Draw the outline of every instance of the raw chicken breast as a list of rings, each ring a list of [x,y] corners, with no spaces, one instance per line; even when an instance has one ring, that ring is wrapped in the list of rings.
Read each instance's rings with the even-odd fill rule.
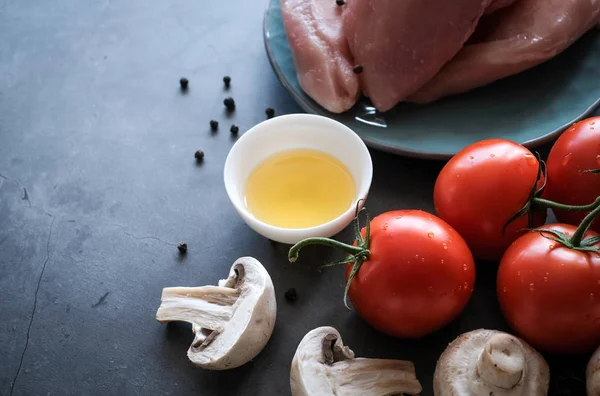
[[[485,11],[485,14],[489,14],[502,8],[504,8],[509,6],[513,4],[516,0],[492,0],[491,4],[488,7]]]
[[[340,113],[352,108],[360,94],[358,77],[353,71],[353,61],[343,31],[341,14],[344,8],[336,5],[335,0],[281,0],[281,9],[285,30],[290,46],[299,82],[304,92],[319,104],[330,112]]]
[[[445,63],[454,57],[474,30],[478,20],[492,0],[349,0],[343,13],[345,33],[356,64],[363,66],[363,71],[360,77],[363,91],[379,111],[387,111],[418,89],[435,76]]]
[[[489,16],[489,21],[482,20],[481,25],[473,36],[477,36],[476,42],[465,46],[452,61],[447,64],[436,77],[407,100],[418,103],[428,103],[448,95],[463,93],[505,77],[516,74],[541,63],[559,54],[595,25],[600,20],[600,0],[520,0],[512,6]],[[478,34],[481,27],[483,34]]]

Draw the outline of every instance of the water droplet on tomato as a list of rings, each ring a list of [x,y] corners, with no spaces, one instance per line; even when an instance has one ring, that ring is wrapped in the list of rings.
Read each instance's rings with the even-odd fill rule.
[[[506,287],[502,287],[504,288],[502,289],[505,294],[507,290],[507,288]]]
[[[524,155],[524,159],[525,157],[528,164],[528,165],[537,167],[537,159],[533,154],[527,153],[525,154]]]
[[[544,282],[547,282],[548,281],[548,277],[546,276],[543,277]]]
[[[548,247],[550,251],[551,250],[555,248],[555,245],[554,244],[550,244]]]
[[[447,250],[448,248],[448,246],[446,242],[443,242],[442,245],[443,249]]]
[[[591,127],[588,129],[593,130],[594,130],[594,127]]]
[[[444,264],[444,260],[442,258],[440,262],[442,264]],[[599,283],[600,285],[600,280],[598,281]]]
[[[404,216],[400,215],[396,217],[396,219],[400,219]]]
[[[490,157],[493,158],[495,157],[495,154],[491,153],[493,154],[490,154]]]
[[[433,287],[432,286],[428,286],[428,290],[429,292],[433,292]]]
[[[383,225],[383,229],[386,230],[388,229],[388,223],[386,223]]]
[[[425,258],[423,256],[421,259],[421,262],[425,262]]]
[[[590,293],[589,297],[591,301],[595,300],[595,296],[594,293]]]
[[[599,165],[600,165],[600,155],[597,155],[596,160]]]
[[[463,264],[463,270],[466,271],[468,270],[468,265],[467,264]]]
[[[597,281],[598,285],[600,285],[600,279]]]
[[[517,271],[517,276],[521,276],[521,271]]]
[[[428,235],[429,238],[434,238],[434,233],[433,232],[429,232]]]
[[[463,287],[465,291],[468,290],[469,286],[467,282],[464,282],[464,283]]]
[[[417,259],[419,259],[419,255],[417,254],[415,254],[414,258]]]
[[[469,159],[472,160],[474,159],[474,156],[470,155],[472,156],[469,156]]]
[[[589,125],[595,125],[595,121],[591,121],[590,120]]]
[[[565,265],[564,261],[563,263],[562,261],[560,265],[562,266],[560,267],[562,267],[566,266]]]
[[[534,283],[530,283],[529,285],[529,289],[530,291],[534,291],[535,289],[535,287]]]
[[[562,161],[562,165],[564,166],[568,164],[572,155],[572,153],[570,153],[566,155],[565,156]]]

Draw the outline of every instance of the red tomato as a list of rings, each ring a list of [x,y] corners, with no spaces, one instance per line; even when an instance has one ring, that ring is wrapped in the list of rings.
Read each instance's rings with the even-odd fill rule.
[[[594,201],[600,194],[600,174],[588,173],[582,171],[600,168],[600,117],[594,117],[576,123],[559,137],[551,149],[547,162],[547,185],[543,195],[544,198],[563,204],[572,205],[585,205]],[[553,210],[559,222],[578,225],[585,216],[586,212],[572,212]],[[591,226],[595,231],[600,232],[600,217]]]
[[[500,263],[497,279],[497,292],[502,310],[511,327],[525,340],[540,350],[553,353],[584,353],[600,345],[600,254],[593,252],[583,252],[570,249],[561,244],[543,237],[540,232],[529,232],[515,241],[506,252]],[[562,224],[554,224],[543,227],[561,231],[570,236],[575,232],[576,226]],[[588,231],[586,237],[599,235],[592,231]]]
[[[462,237],[448,224],[431,214],[418,210],[398,210],[382,214],[371,220],[370,256],[362,265],[351,283],[348,295],[355,309],[370,325],[391,336],[417,338],[430,333],[446,325],[462,311],[469,300],[473,290],[475,278],[475,268],[472,255]],[[352,268],[351,263],[346,270],[346,282]],[[365,228],[361,232],[364,239]]]
[[[434,189],[434,205],[439,216],[463,236],[470,248],[475,258],[487,260],[499,260],[506,249],[514,240],[524,233],[523,229],[528,227],[528,216],[524,215],[509,224],[503,236],[503,227],[512,216],[519,212],[527,202],[537,177],[539,163],[536,157],[526,148],[516,143],[502,139],[491,139],[478,142],[466,147],[454,156],[443,168],[437,178]],[[534,227],[544,224],[546,216],[545,211],[541,212],[534,213]],[[543,183],[543,176],[538,183],[539,188]]]

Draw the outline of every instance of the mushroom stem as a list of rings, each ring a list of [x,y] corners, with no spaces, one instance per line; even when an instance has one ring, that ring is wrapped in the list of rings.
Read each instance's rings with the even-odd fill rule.
[[[199,328],[213,330],[219,330],[230,320],[234,312],[233,306],[240,294],[239,290],[226,287],[216,286],[203,286],[201,287],[176,287],[164,288],[162,293],[161,304],[157,311],[156,318],[160,323],[175,321],[184,321],[192,324]]]
[[[485,382],[496,387],[503,389],[511,389],[518,385],[525,373],[525,354],[521,342],[516,338],[507,334],[496,334],[487,341],[476,365],[477,375]]]
[[[345,360],[334,363],[330,368],[329,376],[333,377],[331,382],[336,384],[336,396],[349,396],[363,393],[367,389],[372,389],[377,388],[378,394],[385,395],[404,393],[411,395],[417,395],[422,391],[422,387],[416,377],[415,368],[413,362],[396,360],[356,358],[356,359]]]

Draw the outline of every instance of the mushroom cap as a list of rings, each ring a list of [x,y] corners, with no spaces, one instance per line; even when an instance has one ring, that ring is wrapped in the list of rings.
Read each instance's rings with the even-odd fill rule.
[[[339,361],[354,358],[354,352],[349,348],[343,345],[342,337],[334,327],[323,326],[315,329],[306,334],[300,343],[293,358],[290,373],[290,382],[292,395],[297,396],[309,395],[330,396],[334,395],[327,377],[327,364],[332,364],[335,360]],[[324,343],[329,343],[332,353],[330,356],[323,353],[323,349]]]
[[[462,334],[450,343],[438,360],[434,376],[434,396],[488,396],[492,394],[496,396],[540,396],[547,395],[549,386],[549,368],[543,357],[534,349],[524,341],[509,334],[495,330],[479,329]],[[524,363],[522,374],[516,377],[518,381],[516,385],[510,389],[493,385],[484,381],[479,372],[481,365],[492,361],[484,359],[480,364],[480,358],[490,339],[497,340],[505,344],[510,351],[504,350],[500,352],[488,350],[489,355],[494,353],[496,365],[490,368],[498,375],[500,381],[511,381],[507,376],[516,374],[516,369]],[[511,351],[518,351],[517,356],[510,357]]]
[[[201,367],[213,370],[225,370],[241,366],[255,357],[265,346],[272,334],[276,319],[276,299],[273,284],[271,278],[266,270],[259,261],[251,257],[240,257],[232,266],[227,279],[219,281],[219,286],[231,288],[239,290],[240,294],[233,306],[233,314],[231,318],[222,330],[218,332],[207,346],[200,345],[196,347],[194,342],[188,350],[187,354],[189,359],[195,364]],[[204,330],[199,326],[193,324],[193,330],[197,335],[203,333],[211,338],[213,332]]]
[[[599,346],[588,363],[586,373],[587,395],[590,396],[600,396],[600,348]]]
[[[333,327],[319,327],[307,333],[299,345],[293,359],[290,372],[290,383],[292,396],[349,396],[353,395],[370,396],[380,396],[404,394],[418,395],[423,389],[416,378],[413,362],[399,360],[355,358],[354,352],[344,345],[340,333]]]

